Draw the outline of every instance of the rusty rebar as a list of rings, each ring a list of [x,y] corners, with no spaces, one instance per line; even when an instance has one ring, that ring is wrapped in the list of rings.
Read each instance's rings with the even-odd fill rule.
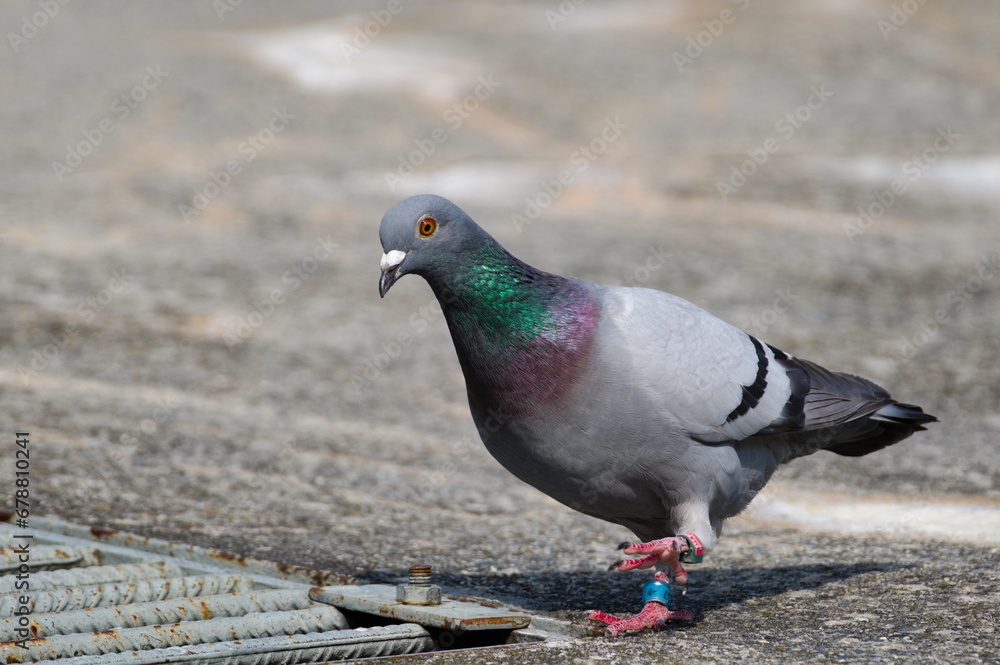
[[[253,613],[238,617],[225,617],[196,621],[187,621],[171,624],[134,627],[87,633],[79,633],[26,640],[23,647],[9,642],[0,644],[0,656],[8,663],[32,662],[47,659],[55,659],[86,655],[95,656],[114,652],[137,651],[225,641],[321,632],[347,628],[347,622],[342,613],[334,607],[320,605],[304,610]]]
[[[100,562],[99,554],[97,548],[89,547],[66,547],[33,545],[24,550],[14,547],[7,548],[0,551],[0,575],[13,574],[21,569],[22,564],[26,565],[28,570],[35,572],[71,566],[97,566]]]
[[[95,656],[84,656],[38,662],[34,665],[155,665],[163,663],[197,663],[216,665],[291,665],[296,663],[319,662],[415,653],[432,650],[433,641],[425,629],[415,624],[400,624],[352,630],[342,630],[277,637],[269,637],[195,645],[137,652],[125,652]]]
[[[117,628],[124,628],[223,617],[241,616],[249,613],[307,609],[313,605],[306,589],[296,590],[281,589],[196,597],[182,597],[169,600],[126,604],[113,606],[28,615],[27,628],[30,638],[41,638],[62,634],[97,632]],[[0,618],[0,642],[19,639],[20,617]]]
[[[120,582],[26,593],[28,611],[32,613],[42,613],[110,606],[129,603],[163,600],[182,597],[203,596],[252,590],[254,583],[252,578],[235,575],[226,576],[212,575],[142,580],[131,582]],[[18,594],[0,595],[0,617],[11,617],[22,606]]]
[[[177,564],[166,561],[152,561],[149,562],[76,568],[40,572],[32,574],[30,578],[30,589],[36,591],[83,585],[89,585],[115,582],[172,577],[178,577],[183,574]],[[10,575],[0,579],[0,595],[11,594],[18,591],[15,578]]]

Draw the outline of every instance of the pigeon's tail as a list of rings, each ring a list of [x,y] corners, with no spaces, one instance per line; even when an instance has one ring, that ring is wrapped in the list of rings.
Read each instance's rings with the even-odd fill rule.
[[[871,415],[871,419],[910,427],[914,431],[924,431],[923,423],[936,422],[937,418],[924,412],[921,407],[915,405],[896,402],[880,409]]]
[[[792,395],[779,423],[801,432],[796,440],[807,434],[811,445],[796,451],[795,457],[817,447],[845,456],[862,456],[901,441],[915,432],[924,430],[924,423],[938,421],[935,417],[926,413],[918,406],[896,402],[888,392],[869,380],[852,375],[828,370],[809,361],[783,355],[777,358],[787,372],[792,384]]]
[[[827,450],[845,456],[862,456],[896,443],[908,437],[915,432],[925,430],[924,424],[937,421],[936,417],[925,413],[919,406],[894,402],[881,408],[867,417],[867,426],[858,433],[864,433],[863,438],[827,446]]]

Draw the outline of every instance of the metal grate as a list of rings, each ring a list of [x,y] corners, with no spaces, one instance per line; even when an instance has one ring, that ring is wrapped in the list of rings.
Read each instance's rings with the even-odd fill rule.
[[[444,598],[432,605],[407,604],[403,587],[353,584],[353,579],[331,573],[236,556],[223,552],[48,519],[33,518],[28,556],[24,556],[24,532],[0,522],[0,660],[7,663],[33,662],[54,665],[151,665],[159,663],[207,663],[228,665],[313,662],[422,652],[461,645],[461,636],[477,635],[465,643],[476,646],[557,638],[568,626],[522,613]],[[419,586],[428,584],[422,571]]]

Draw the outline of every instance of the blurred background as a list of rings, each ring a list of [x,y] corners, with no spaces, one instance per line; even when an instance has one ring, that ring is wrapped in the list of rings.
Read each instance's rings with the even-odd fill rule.
[[[379,219],[390,206],[412,193],[434,193],[453,199],[519,258],[548,271],[604,283],[646,286],[678,294],[789,353],[874,380],[942,419],[928,432],[861,460],[820,453],[786,467],[721,544],[716,565],[737,567],[774,553],[828,552],[844,533],[891,540],[937,538],[993,550],[1000,544],[1000,334],[1000,67],[1000,15],[989,1],[841,0],[410,2],[69,2],[4,2],[0,118],[0,431],[4,439],[0,476],[13,479],[13,432],[30,431],[34,512],[380,579],[418,561],[432,563],[454,583],[572,616],[620,591],[617,611],[637,605],[640,578],[602,574],[625,530],[573,513],[512,478],[482,449],[468,413],[464,384],[445,324],[424,281],[411,277],[378,299]],[[593,591],[561,592],[574,570],[596,585]]]

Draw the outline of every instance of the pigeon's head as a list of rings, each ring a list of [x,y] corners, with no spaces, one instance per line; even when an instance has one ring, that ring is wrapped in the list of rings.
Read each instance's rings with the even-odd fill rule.
[[[474,242],[485,234],[465,212],[445,198],[432,195],[418,195],[406,199],[391,208],[382,218],[379,232],[384,254],[381,260],[381,277],[379,283],[379,294],[383,297],[397,280],[405,274],[412,273],[426,276],[431,270],[447,268],[449,260],[462,252],[469,242]]]

